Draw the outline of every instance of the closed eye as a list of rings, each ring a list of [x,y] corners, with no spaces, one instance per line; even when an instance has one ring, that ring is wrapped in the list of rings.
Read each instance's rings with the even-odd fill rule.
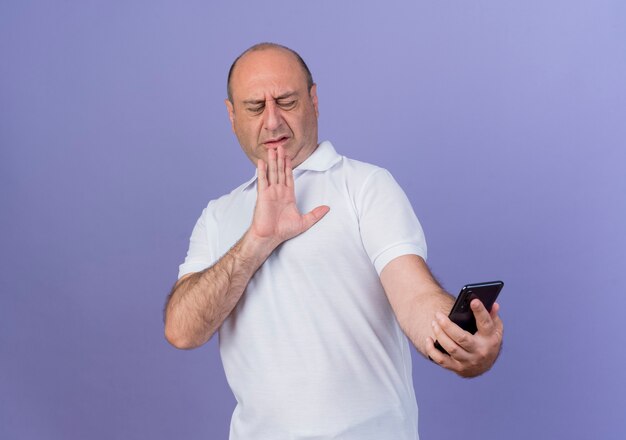
[[[294,108],[297,102],[296,100],[278,100],[277,103],[278,106],[282,108],[282,109],[289,110]]]
[[[251,113],[254,114],[258,114],[262,112],[264,110],[265,104],[258,104],[260,105],[250,106],[246,107],[246,110]]]

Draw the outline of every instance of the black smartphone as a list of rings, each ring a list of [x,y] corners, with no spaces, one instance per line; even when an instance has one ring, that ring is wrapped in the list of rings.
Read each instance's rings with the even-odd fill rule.
[[[455,302],[449,315],[449,319],[465,330],[473,334],[477,331],[476,321],[473,313],[470,307],[470,303],[474,298],[478,298],[489,312],[504,285],[503,281],[493,281],[491,282],[478,283],[465,285],[461,290]],[[435,340],[435,347],[445,354],[449,353]]]

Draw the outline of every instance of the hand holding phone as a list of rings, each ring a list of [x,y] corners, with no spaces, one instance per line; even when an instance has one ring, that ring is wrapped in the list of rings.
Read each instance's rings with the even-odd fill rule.
[[[469,284],[462,288],[455,302],[449,315],[450,320],[471,334],[475,334],[477,330],[476,320],[470,306],[471,301],[475,298],[479,299],[488,311],[490,311],[504,284],[502,281],[494,281],[490,282]],[[443,353],[448,354],[446,350],[436,340],[434,346]]]

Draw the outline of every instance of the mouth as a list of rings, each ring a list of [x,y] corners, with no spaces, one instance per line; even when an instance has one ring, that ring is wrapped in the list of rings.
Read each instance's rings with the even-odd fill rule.
[[[277,137],[263,142],[263,144],[266,148],[270,149],[274,149],[278,147],[280,145],[284,145],[289,138],[286,136],[280,136],[282,137]]]

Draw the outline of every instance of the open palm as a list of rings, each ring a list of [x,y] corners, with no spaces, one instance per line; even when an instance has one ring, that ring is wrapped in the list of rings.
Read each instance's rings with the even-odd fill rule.
[[[299,211],[296,204],[294,185],[294,181],[290,159],[285,157],[283,148],[278,146],[277,150],[268,150],[268,164],[259,158],[257,168],[258,173],[257,200],[250,232],[260,239],[271,243],[273,247],[306,231],[329,211],[329,206],[319,206],[303,216]]]

